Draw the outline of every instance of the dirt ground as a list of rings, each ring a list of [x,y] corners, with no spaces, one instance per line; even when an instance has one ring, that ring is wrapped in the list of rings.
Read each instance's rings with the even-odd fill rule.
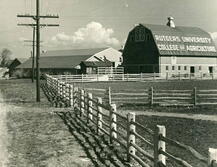
[[[62,119],[54,112],[62,110],[60,109],[52,108],[46,99],[41,91],[42,100],[42,104],[35,104],[35,100],[34,87],[36,86],[28,81],[24,81],[21,83],[10,81],[0,81],[0,153],[0,167],[72,167],[91,167],[93,164],[82,146],[80,145],[75,136],[70,133],[68,127],[64,124]]]
[[[56,108],[52,107],[42,92],[41,93],[41,103],[35,103],[35,84],[33,84],[28,80],[6,80],[2,81],[0,80],[0,156],[0,167],[121,167],[125,166],[124,161],[114,160],[110,157],[112,154],[107,150],[111,149],[100,141],[102,141],[101,137],[97,137],[86,127],[85,123],[77,122],[77,119],[73,117],[73,112],[70,108],[66,109]]]
[[[0,95],[0,137],[1,135],[0,140],[0,166],[2,167],[6,167],[8,163],[8,154],[7,147],[9,143],[8,142],[7,124],[6,117],[7,112],[7,108],[3,102],[1,94]]]
[[[79,167],[86,167],[93,166],[90,160],[83,149],[76,140],[73,135],[71,135],[67,128],[63,123],[61,119],[57,118],[59,117],[51,112],[54,112],[48,108],[46,110],[38,108],[28,108],[0,103],[1,110],[0,123],[0,151],[1,149],[0,155],[1,167],[25,167],[36,166],[59,167],[66,167],[70,166]]]

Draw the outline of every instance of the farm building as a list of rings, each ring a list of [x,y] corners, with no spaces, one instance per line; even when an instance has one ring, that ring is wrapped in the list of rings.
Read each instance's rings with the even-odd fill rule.
[[[40,69],[42,73],[55,74],[80,74],[82,73],[84,69],[81,69],[81,63],[84,62],[109,62],[115,67],[116,67],[121,64],[122,58],[121,52],[118,51],[112,48],[97,48],[93,49],[84,49],[66,50],[48,51],[42,54],[39,61],[40,65]],[[17,67],[16,69],[22,73],[24,77],[29,77],[31,74],[32,63],[32,59],[30,59],[25,62]],[[95,63],[94,68],[98,65],[101,67],[104,64],[106,68],[109,64],[107,63]]]
[[[188,73],[212,73],[217,72],[217,50],[215,45],[210,35],[206,32],[200,28],[194,27],[175,26],[174,22],[172,17],[169,17],[167,25],[140,24],[134,27],[132,31],[130,31],[128,37],[123,53],[123,65],[125,69],[125,72],[130,73],[180,73],[184,74]]]
[[[9,76],[12,77],[14,75],[15,69],[17,66],[25,62],[26,61],[28,60],[25,58],[15,58],[15,59],[11,61],[11,62],[8,66],[9,72]]]
[[[84,74],[97,74],[98,72],[98,68],[103,67],[106,69],[108,67],[113,67],[113,63],[109,61],[82,61],[80,65],[81,67],[81,73]]]

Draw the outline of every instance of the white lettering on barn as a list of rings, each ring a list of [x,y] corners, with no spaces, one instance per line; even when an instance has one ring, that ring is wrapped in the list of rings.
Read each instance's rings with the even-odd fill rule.
[[[169,36],[159,35],[155,35],[155,39],[158,41],[164,41],[177,42],[181,42],[181,40],[179,36]]]
[[[202,52],[216,52],[216,48],[213,46],[202,46],[188,45],[184,46],[186,45],[175,45],[169,44],[171,45],[162,44],[158,44],[158,48],[159,50],[170,51],[190,51],[195,52],[193,51]]]
[[[158,41],[163,42],[177,42],[177,45],[176,43],[174,44],[169,43],[167,44],[161,44],[163,43],[158,44],[158,48],[159,50],[170,51],[184,51],[201,52],[216,52],[216,50],[215,46],[208,46],[206,45],[198,46],[197,43],[204,44],[212,44],[212,42],[211,38],[203,37],[185,37],[187,36],[181,37],[177,36],[159,35],[155,35],[155,39],[158,43]],[[194,43],[197,45],[192,45]],[[191,45],[188,43],[192,43]]]
[[[162,41],[173,42],[179,42],[194,43],[209,43],[213,42],[211,40],[211,38],[203,37],[183,37],[175,36],[159,35],[155,35],[155,39],[158,41]]]
[[[194,46],[190,45],[188,46],[187,44],[186,48],[188,51],[192,51],[207,52],[216,52],[216,50],[214,46]]]

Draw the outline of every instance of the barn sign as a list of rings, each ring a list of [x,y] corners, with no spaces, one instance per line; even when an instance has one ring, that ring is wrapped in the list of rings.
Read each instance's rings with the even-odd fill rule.
[[[203,37],[181,36],[160,35],[154,35],[155,41],[156,39],[158,49],[161,51],[182,51],[201,52],[216,52],[216,49],[212,42],[212,39],[207,37]]]

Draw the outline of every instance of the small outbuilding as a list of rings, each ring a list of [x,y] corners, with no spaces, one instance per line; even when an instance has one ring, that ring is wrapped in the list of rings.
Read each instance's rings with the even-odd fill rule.
[[[15,75],[14,71],[15,72],[16,67],[28,60],[27,58],[15,58],[13,61],[12,59],[8,65],[9,73],[9,77],[13,77]]]
[[[98,70],[101,66],[101,68],[104,67],[105,67],[105,69],[108,67],[113,67],[113,66],[112,62],[107,61],[103,62],[105,61],[83,61],[83,63],[82,61],[80,65],[81,67],[81,73],[84,74],[98,74]]]

